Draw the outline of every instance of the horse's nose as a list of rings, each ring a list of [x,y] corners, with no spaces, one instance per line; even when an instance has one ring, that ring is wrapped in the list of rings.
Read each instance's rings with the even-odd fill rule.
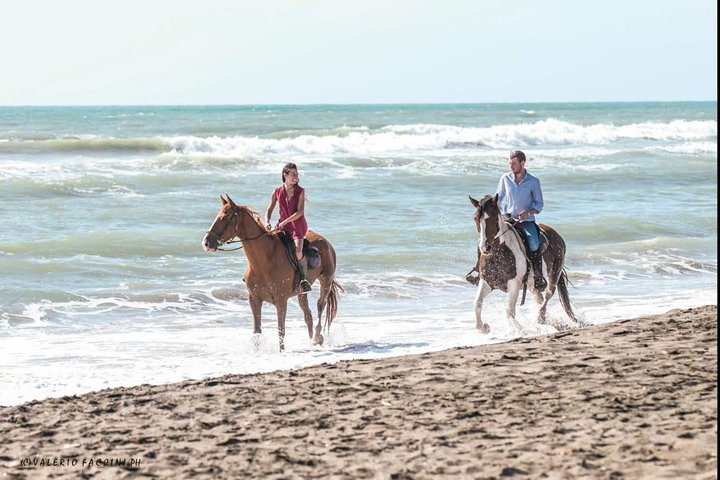
[[[478,250],[479,248],[480,253],[485,255],[489,253],[491,249],[491,245],[489,242],[485,241],[481,241],[478,245]]]
[[[216,246],[212,246],[209,234],[206,234],[203,238],[201,244],[205,252],[213,252],[217,250]]]

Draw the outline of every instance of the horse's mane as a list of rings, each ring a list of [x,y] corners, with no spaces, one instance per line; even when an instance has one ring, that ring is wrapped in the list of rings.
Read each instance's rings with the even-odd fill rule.
[[[261,229],[266,230],[266,226],[263,223],[259,213],[249,207],[244,205],[237,206],[240,210],[245,212],[249,214],[255,221]]]

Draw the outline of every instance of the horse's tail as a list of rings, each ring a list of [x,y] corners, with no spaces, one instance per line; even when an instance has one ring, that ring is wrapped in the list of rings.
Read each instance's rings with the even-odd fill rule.
[[[333,279],[327,296],[326,315],[326,328],[328,332],[331,324],[336,315],[337,315],[339,299],[339,291],[345,292],[343,288],[335,279]]]
[[[578,320],[574,312],[573,311],[569,296],[568,287],[569,279],[568,279],[566,270],[563,267],[558,283],[558,294],[560,302],[566,313],[571,319],[577,322]]]

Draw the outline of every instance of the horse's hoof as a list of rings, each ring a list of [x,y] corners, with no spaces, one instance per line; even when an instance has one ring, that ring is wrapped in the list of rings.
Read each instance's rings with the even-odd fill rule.
[[[483,324],[477,327],[477,328],[481,334],[487,334],[490,332],[490,328],[489,324],[483,323]]]
[[[322,334],[319,334],[317,338],[313,339],[313,345],[323,345],[324,341],[324,338]]]

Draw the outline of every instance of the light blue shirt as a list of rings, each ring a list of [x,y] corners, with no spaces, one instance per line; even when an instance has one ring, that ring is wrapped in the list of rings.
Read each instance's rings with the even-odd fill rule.
[[[533,208],[540,214],[544,206],[543,197],[539,180],[526,171],[525,175],[519,184],[515,182],[513,173],[509,172],[502,176],[497,186],[498,201],[502,214],[509,215],[514,218],[523,211],[529,212]],[[527,220],[534,221],[535,219],[534,215],[530,215]]]

